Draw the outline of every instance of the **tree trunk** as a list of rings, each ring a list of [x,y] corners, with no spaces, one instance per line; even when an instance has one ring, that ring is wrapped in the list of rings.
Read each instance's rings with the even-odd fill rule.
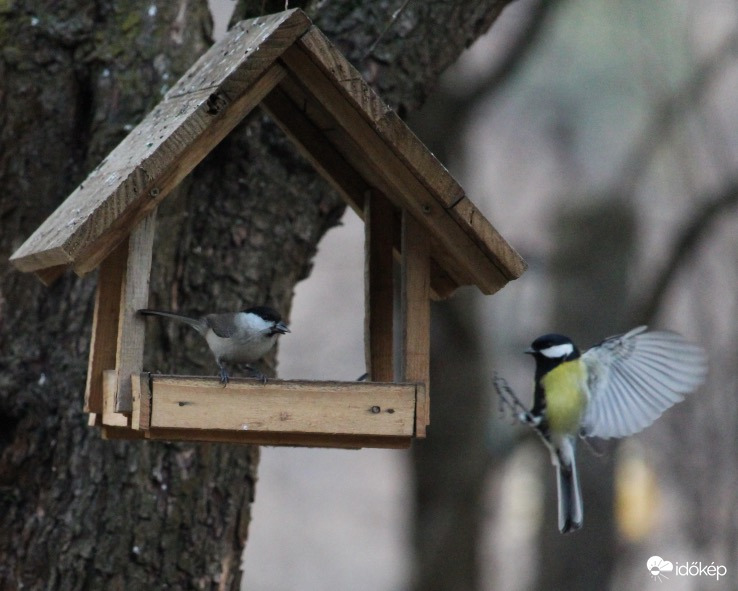
[[[0,589],[134,589],[163,588],[237,589],[240,556],[249,525],[259,449],[245,446],[101,441],[96,431],[87,427],[82,405],[95,279],[66,275],[49,289],[8,267],[7,258],[18,246],[153,105],[209,43],[210,19],[205,3],[88,2],[76,0],[47,11],[46,4],[9,3],[0,8],[0,31],[2,35],[0,110],[0,250],[2,254],[0,304]],[[320,237],[339,219],[344,205],[262,114],[256,111],[218,146],[159,210],[150,304],[195,313],[268,303],[288,314],[295,282],[306,277]],[[506,2],[489,0],[409,3],[366,60],[362,54],[386,27],[397,2],[335,2],[315,2],[321,13],[311,15],[400,112],[418,107],[441,70],[494,21]],[[193,334],[151,323],[147,368],[182,373],[214,371],[209,357]],[[255,15],[247,1],[238,16]],[[266,9],[280,10],[285,4],[279,1]]]

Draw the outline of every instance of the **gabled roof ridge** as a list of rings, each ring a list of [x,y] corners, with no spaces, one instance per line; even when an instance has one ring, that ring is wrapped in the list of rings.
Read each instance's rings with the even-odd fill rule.
[[[385,104],[350,63],[299,9],[240,22],[222,40],[211,47],[165,95],[161,101],[11,257],[11,261],[18,269],[42,274],[71,265],[79,275],[94,269],[248,112],[262,103],[313,164],[360,213],[365,196],[358,191],[377,190],[385,194],[397,208],[406,209],[427,229],[432,257],[455,285],[475,283],[484,293],[492,293],[523,272],[526,264],[470,201],[459,184],[392,109]],[[342,157],[350,170],[337,171],[330,158]]]

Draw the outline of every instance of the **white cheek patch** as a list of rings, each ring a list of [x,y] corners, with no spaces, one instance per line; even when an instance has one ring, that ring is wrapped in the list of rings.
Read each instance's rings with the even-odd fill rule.
[[[570,343],[564,343],[564,344],[552,346],[547,348],[540,351],[541,354],[548,358],[553,359],[564,358],[573,353],[573,345]]]
[[[261,316],[251,313],[243,314],[239,314],[239,322],[242,328],[256,332],[264,332],[269,330],[272,326],[272,322],[265,320]]]

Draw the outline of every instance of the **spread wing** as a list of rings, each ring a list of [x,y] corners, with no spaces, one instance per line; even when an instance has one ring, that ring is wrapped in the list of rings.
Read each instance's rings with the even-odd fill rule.
[[[653,423],[665,410],[683,399],[685,395],[695,390],[705,379],[707,372],[707,359],[704,349],[687,341],[676,333],[663,331],[646,332],[647,327],[642,326],[622,335],[610,338],[582,354],[582,360],[588,369],[588,383],[590,398],[582,423],[582,435],[605,438],[621,437],[636,433]]]

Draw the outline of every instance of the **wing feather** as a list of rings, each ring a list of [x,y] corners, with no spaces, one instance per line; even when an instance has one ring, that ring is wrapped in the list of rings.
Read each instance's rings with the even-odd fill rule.
[[[640,431],[651,424],[667,409],[681,400],[703,383],[707,373],[707,361],[704,349],[686,340],[676,333],[664,331],[646,332],[647,327],[639,327],[623,335],[610,338],[582,354],[582,360],[588,368],[589,401],[582,423],[583,435],[605,438],[626,436]]]
[[[204,317],[204,320],[207,325],[218,337],[225,338],[230,338],[237,332],[238,327],[233,318],[234,315],[229,313],[221,314],[212,313]]]
[[[643,401],[634,395],[631,389],[623,387],[623,384],[613,380],[613,400],[620,401],[616,412],[626,424],[622,426],[621,430],[633,432],[642,428],[640,418],[644,415]],[[638,412],[627,412],[630,408],[637,409]]]

